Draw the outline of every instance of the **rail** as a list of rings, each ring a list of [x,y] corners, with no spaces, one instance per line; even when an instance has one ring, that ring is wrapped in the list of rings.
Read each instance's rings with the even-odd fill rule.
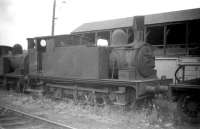
[[[21,111],[17,110],[10,105],[4,104],[6,105],[0,104],[0,109],[2,109],[9,110],[9,114],[13,113],[12,114],[12,117],[11,114],[9,119],[11,119],[16,116],[17,116],[16,118],[21,120],[23,120],[19,122],[24,123],[23,125],[25,125],[27,121],[27,119],[33,121],[37,121],[35,120],[40,121],[37,123],[43,123],[40,125],[45,125],[45,127],[46,127],[50,126],[48,127],[54,126],[58,128],[59,129],[76,129],[72,127],[64,124],[49,120],[35,115],[31,114]],[[0,118],[5,121],[1,122],[1,119],[0,122],[0,129],[5,129],[9,128],[10,129],[11,127],[9,126],[13,126],[17,126],[17,122],[16,125],[15,125],[14,121],[10,123],[8,123],[8,125],[6,122],[5,118],[9,116],[10,115],[5,116],[7,115],[2,116],[4,115],[0,114]],[[34,125],[30,125],[31,127]],[[21,116],[21,117],[22,118],[18,117]],[[22,117],[22,116],[26,116],[24,117]],[[21,128],[20,125],[19,128]],[[6,126],[6,123],[7,125],[8,126]],[[15,115],[16,114],[18,115]],[[29,122],[30,124],[30,121]],[[38,124],[37,125],[38,127]]]

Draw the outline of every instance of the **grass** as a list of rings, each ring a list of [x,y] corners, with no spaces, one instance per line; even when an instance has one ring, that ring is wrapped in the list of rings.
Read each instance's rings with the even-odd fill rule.
[[[64,117],[66,115],[71,115],[80,118],[93,119],[96,121],[111,125],[116,125],[123,126],[123,128],[134,128],[136,127],[144,129],[153,129],[156,127],[160,128],[162,127],[166,127],[169,129],[173,129],[174,112],[175,112],[176,104],[173,103],[164,98],[160,97],[156,98],[153,102],[153,104],[152,108],[143,108],[143,107],[137,110],[126,111],[122,108],[117,107],[113,106],[106,106],[102,107],[86,105],[79,104],[75,104],[72,100],[68,99],[64,101],[58,101],[43,97],[41,98],[36,98],[28,95],[13,93],[15,92],[7,92],[3,94],[0,95],[5,97],[1,97],[1,99],[5,98],[8,101],[15,105],[22,105],[25,107],[30,108],[34,108],[38,107],[44,109],[47,114],[50,112],[54,112]]]
[[[152,125],[159,125],[161,127],[166,127],[173,128],[176,123],[176,118],[179,117],[175,115],[177,115],[176,110],[176,103],[171,102],[171,101],[166,98],[162,96],[158,96],[157,98],[153,100],[153,104],[151,112],[147,115],[149,123]]]

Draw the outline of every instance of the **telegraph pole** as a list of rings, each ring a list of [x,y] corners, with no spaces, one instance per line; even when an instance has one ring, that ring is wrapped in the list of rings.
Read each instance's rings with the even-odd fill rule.
[[[52,22],[52,30],[51,35],[54,36],[54,32],[55,24],[55,19],[56,5],[56,0],[54,0],[53,5],[53,9]]]

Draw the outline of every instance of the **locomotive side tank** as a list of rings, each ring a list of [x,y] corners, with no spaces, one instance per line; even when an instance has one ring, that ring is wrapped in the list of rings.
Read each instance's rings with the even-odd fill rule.
[[[45,53],[43,56],[44,60],[43,61],[43,75],[50,76],[73,78],[83,78],[104,79],[108,79],[108,65],[107,65],[109,61],[108,58],[108,49],[101,47],[89,47],[82,45],[78,45],[80,46],[57,47],[55,48],[53,52]],[[55,63],[51,63],[53,59]]]

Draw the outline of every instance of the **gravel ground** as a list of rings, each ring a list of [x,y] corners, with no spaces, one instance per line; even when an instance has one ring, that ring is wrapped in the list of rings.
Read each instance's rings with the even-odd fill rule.
[[[75,105],[72,101],[68,100],[64,101],[57,101],[46,98],[35,98],[29,95],[18,94],[13,92],[4,91],[0,91],[0,102],[15,106],[18,109],[52,120],[57,121],[61,123],[64,123],[78,129],[187,129],[191,129],[189,128],[196,129],[200,129],[200,128],[193,127],[184,125],[175,126],[174,116],[171,110],[172,105],[166,102],[162,101],[161,108],[162,106],[166,108],[155,109],[150,112],[146,109],[143,109],[135,111],[131,111],[127,112],[117,108],[105,107],[95,107],[84,105]]]

